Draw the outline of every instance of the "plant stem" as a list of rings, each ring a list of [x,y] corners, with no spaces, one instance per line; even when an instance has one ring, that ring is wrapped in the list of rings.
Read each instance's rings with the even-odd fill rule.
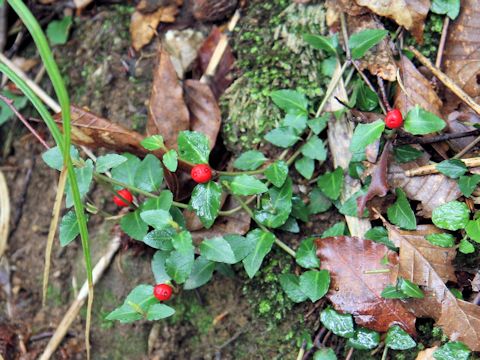
[[[378,274],[389,273],[390,271],[390,269],[376,269],[372,270],[367,270],[363,272],[363,273],[367,275],[372,274]]]
[[[385,345],[381,360],[385,360],[387,359],[388,347],[385,343]]]
[[[221,175],[230,176],[243,175],[241,174],[250,175],[254,175],[261,174],[267,169],[266,167],[261,169],[246,171],[237,171],[239,172],[233,171],[221,171],[215,170],[216,174]]]

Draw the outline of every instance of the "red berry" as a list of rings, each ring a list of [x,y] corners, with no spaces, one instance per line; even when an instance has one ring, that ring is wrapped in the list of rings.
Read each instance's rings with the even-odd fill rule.
[[[397,109],[392,109],[394,110],[389,111],[386,116],[385,119],[385,123],[387,127],[393,129],[401,127],[403,124],[403,117],[401,112]]]
[[[133,195],[131,193],[128,189],[124,189],[117,191],[117,194],[121,196],[122,197],[116,196],[114,196],[113,199],[114,202],[117,206],[122,207],[126,207],[130,205],[129,203],[132,203],[133,199]],[[129,202],[128,203],[124,201],[126,200]]]
[[[211,180],[212,176],[212,171],[208,164],[200,164],[194,166],[191,171],[191,176],[194,181],[198,183],[205,183]]]
[[[154,296],[160,301],[166,301],[170,299],[173,291],[171,286],[167,284],[157,284],[154,288]]]

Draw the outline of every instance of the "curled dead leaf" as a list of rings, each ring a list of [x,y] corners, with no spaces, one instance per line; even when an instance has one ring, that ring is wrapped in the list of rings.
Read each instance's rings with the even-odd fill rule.
[[[238,2],[237,0],[193,0],[193,15],[197,20],[202,21],[217,21],[225,19],[232,15],[237,6]]]
[[[330,290],[327,295],[336,310],[352,314],[357,324],[381,332],[387,331],[391,325],[398,325],[411,334],[415,334],[415,316],[406,309],[401,301],[396,299],[386,299],[381,297],[381,293],[386,286],[395,283],[396,273],[397,254],[381,244],[355,237],[340,236],[316,240],[317,254],[321,261],[322,268],[329,270],[331,278]],[[369,274],[368,270],[389,269],[389,273],[381,273]],[[385,266],[382,261],[386,256],[390,262]]]

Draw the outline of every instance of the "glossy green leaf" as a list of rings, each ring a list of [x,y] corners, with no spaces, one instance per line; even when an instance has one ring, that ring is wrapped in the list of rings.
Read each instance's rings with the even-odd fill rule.
[[[67,245],[73,241],[79,234],[79,230],[77,218],[74,211],[71,210],[65,214],[62,218],[60,223],[59,236],[60,243],[62,247]]]
[[[324,238],[338,236],[346,235],[346,226],[345,222],[342,221],[335,224],[326,230],[322,233],[321,238]]]
[[[151,268],[155,279],[155,283],[158,284],[164,283],[171,280],[171,278],[167,273],[165,267],[165,262],[169,254],[169,253],[162,251],[157,251],[154,255],[151,262]]]
[[[408,280],[403,278],[399,278],[398,281],[397,287],[407,296],[413,298],[423,299],[425,296],[423,292],[417,284],[415,284]]]
[[[108,155],[100,156],[98,157],[96,163],[96,171],[99,173],[104,173],[110,170],[111,169],[116,167],[127,161],[127,158],[123,156],[116,154],[106,154]]]
[[[295,195],[293,196],[292,197],[292,210],[291,215],[297,219],[302,220],[300,221],[306,222],[308,221],[310,212],[309,211],[307,206],[303,201],[301,198],[296,195]]]
[[[379,99],[377,93],[373,91],[366,85],[364,81],[359,79],[356,84],[354,90],[356,95],[356,99],[355,106],[360,110],[369,112],[375,110],[379,103]]]
[[[93,179],[93,168],[94,166],[92,160],[89,159],[85,161],[82,167],[76,168],[74,170],[77,181],[79,191],[81,199],[85,197],[89,190]],[[69,208],[73,206],[74,202],[70,184],[70,181],[68,181],[65,188],[66,196],[66,207]]]
[[[307,238],[301,242],[296,252],[296,263],[304,268],[316,268],[320,267],[320,260],[316,254],[317,248],[315,244],[315,238]]]
[[[358,217],[357,202],[357,198],[363,195],[365,195],[366,191],[365,189],[361,189],[355,193],[342,204],[337,204],[337,207],[340,213],[344,215]],[[369,213],[368,209],[364,209],[363,217],[367,217]]]
[[[324,296],[325,296],[328,291],[330,284],[330,273],[326,270],[322,270],[318,271],[314,270],[310,270],[303,273],[300,277],[300,288],[303,293],[313,302],[317,301]]]
[[[145,138],[141,141],[141,145],[146,149],[152,151],[154,151],[165,147],[164,142],[164,140],[162,136],[157,134],[158,135],[153,135]]]
[[[210,147],[208,138],[202,133],[193,131],[180,131],[178,138],[178,153],[181,159],[182,159],[195,164],[208,164],[210,151]]]
[[[194,251],[193,241],[191,233],[188,231],[184,230],[174,234],[172,237],[171,242],[174,249],[181,252],[188,253],[191,251]]]
[[[366,232],[365,232],[364,236],[365,238],[385,245],[389,248],[393,250],[397,250],[395,245],[388,237],[388,232],[386,228],[381,226],[377,226],[370,229]]]
[[[469,360],[471,351],[464,343],[460,342],[448,342],[436,350],[433,354],[434,359],[439,360]]]
[[[456,19],[459,14],[460,10],[460,0],[432,0],[431,9],[432,12],[438,14],[444,15],[445,14],[452,20]]]
[[[480,218],[479,218],[475,220],[470,220],[467,224],[466,228],[465,229],[467,234],[469,238],[479,243],[480,243]]]
[[[332,204],[330,200],[324,195],[323,194],[320,189],[316,188],[314,188],[309,195],[310,201],[308,205],[308,209],[310,214],[315,214],[322,213],[326,211],[330,208]]]
[[[353,153],[364,151],[367,146],[372,143],[379,139],[381,135],[385,128],[385,123],[380,119],[371,123],[365,124],[358,124],[355,129],[350,146],[350,151]]]
[[[416,342],[401,328],[397,324],[389,328],[385,342],[388,347],[395,350],[406,350],[412,348],[416,346]]]
[[[288,165],[284,161],[278,160],[268,166],[264,173],[266,177],[273,185],[277,187],[281,187],[284,183],[288,175]]]
[[[453,179],[457,179],[463,175],[467,172],[467,168],[463,161],[462,161],[458,159],[448,159],[450,160],[445,160],[441,162],[436,165],[436,169],[441,173]]]
[[[241,261],[247,256],[254,250],[256,245],[256,241],[254,237],[244,237],[239,235],[233,234],[229,234],[222,237],[227,241],[231,248],[235,256],[235,263]]]
[[[285,231],[297,234],[300,232],[300,228],[298,223],[296,219],[294,217],[290,216],[287,220],[279,229]]]
[[[164,165],[169,171],[174,172],[177,170],[178,164],[178,156],[177,152],[173,149],[171,149],[164,154],[162,158],[162,161]]]
[[[291,90],[278,90],[270,92],[270,96],[273,102],[280,108],[289,113],[306,113],[308,106],[308,101],[305,95],[299,92]]]
[[[453,247],[455,244],[455,238],[453,235],[446,233],[434,233],[425,236],[425,239],[431,243],[432,244],[436,246],[448,248]]]
[[[480,182],[480,175],[476,174],[469,176],[461,176],[458,181],[458,185],[460,190],[464,196],[469,197],[470,197],[473,192],[476,188],[477,186]]]
[[[324,143],[320,138],[316,136],[312,136],[300,149],[302,155],[311,159],[317,160],[322,162],[326,160],[327,155],[327,151],[325,147]]]
[[[295,144],[300,138],[299,137],[294,129],[290,127],[278,127],[268,132],[265,136],[265,140],[279,147],[288,148]]]
[[[279,277],[280,284],[282,288],[290,299],[294,302],[298,303],[307,300],[307,296],[301,291],[299,281],[299,277],[293,274],[280,274]]]
[[[234,167],[240,170],[248,171],[249,170],[255,170],[265,163],[266,157],[260,152],[256,150],[250,150],[241,154],[234,162]]]
[[[280,126],[286,127],[293,128],[297,134],[298,135],[302,134],[305,129],[306,129],[307,125],[307,114],[305,113],[287,113],[285,117],[280,124]]]
[[[172,238],[176,235],[176,231],[173,227],[168,227],[162,230],[154,230],[149,232],[144,236],[142,241],[147,245],[153,248],[166,251],[170,251],[173,250]]]
[[[47,27],[46,32],[47,37],[51,45],[62,45],[67,42],[71,26],[73,21],[71,16],[66,16],[59,20],[55,20],[50,22]]]
[[[314,360],[337,360],[337,357],[335,351],[331,348],[322,348],[314,352],[313,359]]]
[[[125,153],[121,155],[126,157],[127,161],[116,167],[111,171],[112,177],[114,179],[132,186],[135,186],[135,175],[140,164],[141,160],[137,157],[129,153]],[[121,187],[117,186],[115,187],[117,190]]]
[[[192,246],[192,250],[184,251],[180,251],[176,250],[171,252],[165,263],[165,268],[168,275],[175,281],[180,284],[184,283],[188,278],[191,272],[194,262],[194,251]]]
[[[446,126],[446,123],[436,115],[423,109],[417,105],[409,111],[405,119],[404,126],[404,130],[414,135],[424,135],[440,131]]]
[[[317,118],[312,119],[307,121],[307,125],[312,131],[315,135],[317,135],[321,133],[327,126],[329,117],[331,115],[327,113]]]
[[[117,320],[123,323],[128,323],[142,319],[147,312],[150,306],[158,302],[153,295],[153,286],[142,284],[135,287],[129,294],[122,305],[110,313],[106,317],[107,320]]]
[[[239,195],[245,195],[243,196],[259,194],[269,191],[266,185],[255,177],[250,175],[243,174],[234,177],[230,184],[231,189],[234,194]]]
[[[336,55],[338,46],[338,34],[333,35],[328,37],[320,35],[307,34],[303,34],[303,39],[309,44],[316,49],[322,50],[331,55]]]
[[[452,230],[456,230],[460,229],[465,228],[468,223],[470,216],[469,210],[466,204],[462,202],[456,201],[451,201],[439,206],[433,210],[432,215],[432,222],[438,227],[443,229]]]
[[[200,246],[200,252],[202,256],[211,261],[220,262],[229,264],[233,264],[237,262],[236,257],[228,241],[227,241],[222,237],[215,237],[215,238],[203,240]]]
[[[416,230],[416,218],[404,191],[397,187],[396,192],[397,198],[394,204],[387,209],[387,213],[389,221],[403,229],[412,230]]]
[[[459,244],[458,250],[462,253],[465,254],[470,254],[475,252],[475,248],[468,240],[464,239],[462,239]]]
[[[388,285],[382,290],[381,297],[382,297],[386,299],[405,299],[409,297],[401,290],[395,285]]]
[[[332,172],[328,172],[321,176],[319,178],[317,182],[318,186],[326,196],[332,200],[337,200],[340,196],[343,185],[343,179],[344,175],[342,167],[338,167]]]
[[[347,338],[352,338],[355,333],[353,320],[352,315],[348,314],[341,314],[337,312],[333,308],[329,307],[322,311],[320,315],[320,319],[323,325],[329,330],[333,333],[339,336]]]
[[[193,265],[191,273],[189,277],[186,281],[184,285],[184,290],[189,290],[197,288],[205,284],[212,278],[213,272],[215,268],[215,263],[209,260],[202,256],[199,256],[195,261]]]
[[[423,154],[423,152],[409,145],[403,145],[399,146],[395,146],[393,149],[394,156],[397,163],[405,163],[416,160],[416,159],[420,158]]]
[[[149,307],[148,309],[147,316],[147,320],[154,321],[163,319],[171,316],[175,313],[174,309],[164,304],[158,303],[159,304],[154,304]]]
[[[151,154],[147,154],[138,167],[135,175],[134,182],[135,186],[145,191],[151,192],[158,191],[163,181],[163,169],[160,160],[155,156]]]
[[[367,29],[356,33],[350,36],[348,43],[348,45],[351,51],[351,56],[353,60],[359,59],[365,55],[372,47],[376,45],[388,34],[388,30],[374,29]]]
[[[0,93],[4,96],[13,101],[14,108],[18,111],[22,110],[28,103],[28,97],[24,96],[17,95],[7,90],[2,90]],[[4,102],[0,100],[0,126],[6,122],[10,119],[14,117],[15,115],[11,108]]]
[[[162,230],[172,225],[173,220],[172,217],[168,211],[159,209],[161,210],[152,210],[142,211],[140,214],[141,219],[147,224],[158,230]]]
[[[173,202],[173,195],[171,191],[167,190],[162,190],[158,197],[152,198],[147,199],[146,201],[142,203],[140,207],[142,211],[151,210],[164,210],[168,211],[171,207]]]
[[[148,231],[148,225],[141,219],[139,210],[134,210],[136,211],[130,212],[122,217],[120,221],[120,227],[127,235],[136,240],[142,241]]]
[[[255,243],[255,247],[251,253],[243,259],[243,264],[248,276],[252,279],[259,269],[265,257],[270,251],[273,244],[275,240],[274,234],[258,229],[254,229],[247,234],[247,238],[252,238]]]
[[[193,210],[200,219],[202,223],[207,229],[212,226],[220,211],[222,191],[221,186],[215,182],[211,181],[203,184],[197,184],[192,193],[189,205],[190,209]]]
[[[301,157],[296,160],[294,164],[295,168],[303,177],[307,179],[311,179],[313,174],[315,165],[314,160],[307,157]]]
[[[284,224],[289,217],[292,207],[292,181],[289,177],[281,188],[272,187],[268,190],[269,200],[262,199],[262,209],[254,211],[254,216],[257,221],[266,226],[272,228],[277,228]]]
[[[360,350],[370,350],[376,348],[379,344],[380,340],[380,336],[378,332],[368,329],[361,327],[354,332],[353,337],[349,338],[347,342],[347,345],[355,349]]]

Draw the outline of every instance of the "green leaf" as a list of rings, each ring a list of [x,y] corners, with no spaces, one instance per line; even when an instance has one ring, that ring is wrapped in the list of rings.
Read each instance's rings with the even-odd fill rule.
[[[55,146],[46,151],[42,154],[42,158],[45,163],[50,167],[59,171],[61,171],[63,167],[63,156],[58,146]],[[78,150],[72,145],[70,149],[70,154],[72,159],[79,160],[79,155]]]
[[[284,161],[278,160],[268,166],[264,173],[266,177],[273,185],[277,187],[281,187],[284,183],[288,175],[288,165]]]
[[[307,300],[307,296],[301,291],[299,283],[299,277],[292,274],[280,274],[279,277],[280,285],[287,295],[289,299],[296,303],[299,303]]]
[[[377,107],[379,103],[379,99],[377,94],[367,86],[363,80],[360,79],[356,82],[354,90],[356,95],[356,100],[355,105],[362,111],[373,111]]]
[[[116,167],[111,171],[112,175],[112,178],[116,180],[127,184],[135,187],[135,176],[137,169],[141,162],[139,158],[129,153],[124,153],[123,156],[127,158],[127,161]],[[119,189],[122,187],[116,186],[115,189]]]
[[[158,230],[162,230],[170,226],[173,221],[172,217],[168,211],[159,209],[161,210],[152,210],[142,211],[140,215],[141,219],[146,223],[154,228]]]
[[[73,241],[79,234],[79,230],[77,218],[74,210],[71,210],[63,216],[60,223],[59,235],[60,243],[62,247],[67,245]]]
[[[317,160],[322,162],[326,160],[327,155],[327,151],[325,147],[324,143],[318,136],[312,136],[300,149],[302,155],[311,159]]]
[[[267,186],[263,182],[252,176],[244,174],[235,176],[230,184],[231,189],[234,194],[247,196],[250,195],[260,194],[268,191]]]
[[[342,167],[338,167],[332,172],[328,172],[318,178],[317,184],[318,186],[326,196],[332,200],[337,200],[340,196],[343,184],[343,177],[344,175]]]
[[[395,350],[406,350],[412,348],[416,346],[416,342],[401,328],[397,324],[389,328],[385,342],[388,347]]]
[[[255,247],[251,253],[243,259],[243,264],[248,276],[252,279],[259,269],[262,263],[264,258],[270,251],[273,244],[275,240],[275,236],[271,233],[258,229],[254,229],[247,234],[247,238],[254,239],[250,241],[255,241]]]
[[[405,299],[409,297],[401,291],[396,285],[387,285],[383,290],[380,296],[386,299]]]
[[[299,139],[299,137],[294,129],[290,127],[278,127],[268,132],[265,136],[265,140],[279,147],[288,148],[295,144]]]
[[[181,159],[188,161],[195,164],[208,164],[210,151],[210,147],[208,138],[202,133],[197,132],[193,131],[180,131],[178,138],[178,152]]]
[[[314,360],[337,360],[337,357],[334,350],[331,348],[322,348],[314,352],[313,359]]]
[[[304,131],[307,126],[307,115],[304,113],[287,113],[285,117],[281,123],[281,126],[293,128],[297,134],[298,135],[300,135]]]
[[[327,113],[320,117],[312,119],[307,121],[307,125],[312,131],[315,135],[317,135],[321,133],[326,127],[328,123],[328,118],[329,120],[330,115]]]
[[[470,238],[478,243],[480,243],[480,218],[475,220],[470,220],[467,224],[465,229],[468,236]]]
[[[79,193],[82,200],[88,192],[93,178],[93,168],[94,166],[92,160],[88,159],[85,162],[83,167],[77,168],[74,169],[75,175],[77,180]],[[68,181],[65,188],[66,196],[66,207],[69,208],[73,206],[74,202],[70,184],[70,181]]]
[[[308,208],[310,214],[315,214],[322,213],[326,211],[330,208],[332,204],[330,200],[324,195],[323,194],[320,189],[316,188],[314,188],[309,195],[310,201]]]
[[[460,290],[453,288],[451,288],[449,289],[452,294],[458,299],[460,300],[464,300],[462,292]]]
[[[190,209],[195,211],[196,214],[200,219],[202,223],[207,229],[211,227],[217,217],[220,210],[221,202],[222,190],[220,185],[212,181],[202,184],[197,184],[192,193],[189,205]]]
[[[163,155],[162,160],[164,165],[169,171],[174,172],[177,170],[178,164],[178,156],[177,152],[173,149],[171,149]]]
[[[127,235],[136,240],[142,241],[148,231],[148,225],[141,219],[139,210],[134,210],[136,211],[130,212],[122,217],[120,221],[120,227]]]
[[[436,165],[436,169],[441,173],[453,179],[456,179],[463,175],[467,172],[467,168],[463,161],[456,159],[448,159],[450,160],[445,160]]]
[[[422,151],[418,150],[413,147],[409,145],[404,145],[400,146],[395,146],[393,149],[395,160],[398,163],[406,163],[412,161],[413,161],[419,158],[423,155]]]
[[[366,146],[374,142],[379,139],[381,135],[385,128],[385,123],[380,119],[371,123],[365,124],[358,124],[355,129],[350,146],[350,151],[353,153],[360,152],[365,150]]]
[[[356,33],[350,36],[348,43],[348,45],[351,51],[351,56],[353,60],[359,59],[365,55],[372,47],[376,45],[388,34],[388,30],[372,29],[367,29]]]
[[[200,246],[200,251],[201,255],[207,259],[212,261],[225,263],[229,264],[233,264],[237,262],[236,257],[228,241],[227,241],[222,237],[213,237],[215,238],[203,240]]]
[[[187,251],[180,251],[176,250],[170,253],[169,257],[166,259],[165,266],[168,275],[175,281],[180,284],[184,283],[190,275],[194,262],[194,251],[192,246],[192,249]]]
[[[170,251],[173,250],[172,238],[176,235],[176,230],[171,227],[161,230],[154,230],[149,232],[144,236],[142,241],[147,245],[153,248],[166,251]]]
[[[148,309],[147,316],[147,320],[154,321],[163,319],[171,316],[175,313],[174,309],[164,304],[159,303],[151,305]]]
[[[348,338],[347,345],[355,349],[360,350],[370,350],[376,348],[379,344],[380,340],[380,336],[378,332],[368,329],[360,327],[355,332],[352,338]]]
[[[313,302],[317,301],[325,295],[328,291],[330,284],[330,273],[326,270],[314,271],[316,270],[310,270],[303,273],[300,277],[300,288],[303,293]]]
[[[449,18],[453,20],[456,19],[459,14],[460,10],[460,0],[433,0],[431,6],[431,11],[434,13],[443,15],[446,14]]]
[[[28,103],[28,98],[25,96],[20,96],[13,93],[7,90],[2,90],[0,93],[11,100],[13,100],[13,105],[15,109],[19,111],[23,109]],[[5,102],[1,101],[0,104],[0,126],[6,122],[15,115],[11,109]]]
[[[455,201],[451,201],[439,206],[433,210],[432,215],[432,222],[438,227],[443,229],[452,230],[458,230],[466,227],[468,223],[470,215],[469,210],[466,204],[461,202]]]
[[[173,202],[173,195],[171,191],[167,190],[163,190],[159,195],[158,197],[152,198],[147,199],[146,201],[142,203],[140,207],[142,211],[151,210],[164,210],[168,211],[171,207]]]
[[[199,256],[195,261],[193,265],[191,273],[189,277],[186,281],[184,285],[184,290],[189,290],[197,288],[205,284],[212,278],[213,272],[215,268],[215,263],[209,260],[202,256]]]
[[[290,216],[289,217],[286,221],[279,229],[285,231],[297,234],[298,233],[300,232],[300,228],[297,221],[294,217]]]
[[[307,222],[309,218],[309,214],[310,214],[307,206],[303,201],[301,198],[296,195],[292,196],[292,210],[291,215],[297,219],[299,219],[303,221],[303,222]]]
[[[296,160],[294,164],[296,169],[303,177],[307,179],[311,179],[312,176],[314,171],[314,160],[307,157],[300,157],[300,158]]]
[[[154,151],[165,147],[163,137],[160,135],[153,135],[143,139],[140,144],[146,149],[152,151]]]
[[[453,247],[455,244],[455,238],[453,235],[446,233],[433,233],[435,234],[430,234],[425,236],[425,239],[431,243],[432,244],[436,246],[447,248]]]
[[[253,211],[255,219],[261,223],[261,224],[271,228],[277,228],[284,224],[289,217],[292,207],[292,181],[289,177],[281,188],[271,187],[268,191],[270,200],[262,199],[262,209]]]
[[[308,101],[305,95],[296,91],[290,90],[279,90],[270,92],[270,96],[272,100],[278,107],[282,109],[288,113],[306,113],[308,106]]]
[[[155,279],[155,283],[158,284],[164,283],[171,280],[171,278],[167,273],[165,267],[165,262],[169,254],[167,252],[161,251],[156,251],[152,259],[151,264],[152,273],[153,273]]]
[[[387,209],[387,213],[389,221],[403,229],[412,230],[416,230],[416,218],[404,191],[397,187],[396,192],[397,198],[395,203]]]
[[[100,156],[98,157],[96,163],[96,171],[99,173],[104,173],[120,165],[128,160],[127,158],[121,155],[115,154],[106,154],[108,155]]]
[[[423,292],[417,284],[415,284],[408,280],[403,278],[399,278],[397,286],[406,296],[413,298],[423,299],[425,296]]]
[[[126,298],[122,306],[119,307],[106,316],[106,320],[117,320],[123,323],[129,323],[143,318],[143,315],[147,313],[149,307],[158,302],[153,295],[153,286],[144,284],[142,284],[135,287]]]
[[[327,54],[336,55],[338,46],[338,36],[337,34],[327,37],[320,35],[303,34],[303,38],[305,42],[306,42],[316,49],[322,50],[326,52]]]
[[[172,236],[171,242],[175,250],[182,252],[187,253],[194,250],[193,242],[191,233],[188,231],[182,231],[178,232]]]
[[[49,41],[51,45],[62,45],[66,43],[68,39],[70,29],[72,25],[72,16],[66,16],[59,20],[55,20],[50,22],[47,27],[46,34]]]
[[[255,249],[256,243],[255,238],[251,237],[244,237],[239,235],[233,234],[229,234],[222,237],[227,241],[231,248],[234,254],[236,259],[235,263],[241,261],[247,256]]]
[[[342,204],[337,204],[337,207],[340,213],[344,215],[358,217],[357,202],[357,198],[361,196],[366,194],[366,190],[365,189],[361,189],[355,193]],[[369,213],[368,209],[364,209],[363,217],[367,217]]]
[[[365,231],[364,238],[370,240],[386,245],[389,249],[393,250],[397,250],[395,245],[388,237],[388,232],[386,228],[381,226],[377,226],[372,228],[366,232]]]
[[[469,360],[471,351],[469,349],[464,343],[460,342],[448,342],[442,346],[433,353],[433,357],[437,360]]]
[[[404,130],[414,135],[424,135],[440,131],[446,126],[445,122],[434,114],[423,109],[417,105],[409,111],[405,119],[404,126]]]
[[[462,239],[459,244],[458,250],[462,253],[465,254],[470,254],[475,252],[475,248],[468,240],[464,239]]]
[[[234,167],[240,170],[248,171],[249,170],[255,170],[265,163],[267,159],[262,153],[256,150],[250,150],[241,154],[234,162]]]
[[[322,233],[321,238],[324,238],[338,236],[346,235],[346,226],[345,222],[342,221],[335,224],[326,230]]]
[[[473,192],[476,188],[477,186],[480,182],[480,175],[476,174],[475,174],[471,176],[461,176],[458,181],[458,185],[463,195],[467,197],[470,197]]]
[[[148,192],[152,192],[157,191],[160,187],[163,181],[163,169],[160,160],[155,156],[151,154],[147,154],[138,167],[134,178],[134,182],[135,186],[143,190]]]
[[[329,307],[321,312],[320,319],[323,325],[329,330],[336,335],[347,338],[352,338],[355,334],[354,325],[352,315],[348,314],[340,314],[330,307]]]
[[[299,247],[296,252],[296,256],[295,256],[297,264],[305,268],[316,268],[320,267],[320,261],[316,254],[317,249],[315,243],[315,238],[307,238],[301,242]]]

